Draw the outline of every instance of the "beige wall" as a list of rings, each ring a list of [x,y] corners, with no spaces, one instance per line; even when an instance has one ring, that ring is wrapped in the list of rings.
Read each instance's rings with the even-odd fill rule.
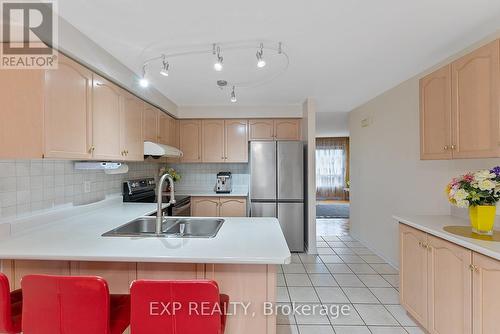
[[[398,225],[391,217],[395,213],[426,214],[450,214],[451,209],[444,194],[444,188],[451,178],[465,171],[491,167],[500,164],[500,159],[433,161],[420,161],[419,156],[419,78],[431,70],[412,78],[352,111],[349,120],[351,147],[351,222],[353,235],[391,263],[398,266]],[[469,50],[487,42],[500,34],[495,34],[471,47]],[[367,118],[369,125],[363,128],[360,122]],[[446,61],[459,57],[455,55]]]
[[[316,141],[315,137],[316,125],[316,112],[317,108],[315,99],[308,98],[303,104],[302,127],[302,139],[305,145],[304,168],[304,185],[306,194],[305,199],[304,211],[305,217],[305,234],[307,252],[311,254],[317,254],[316,241],[316,168],[315,159]]]

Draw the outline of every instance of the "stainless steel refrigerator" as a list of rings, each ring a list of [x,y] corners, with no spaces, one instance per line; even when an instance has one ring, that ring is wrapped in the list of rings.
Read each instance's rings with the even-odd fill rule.
[[[303,143],[299,141],[255,141],[250,143],[250,185],[251,217],[277,217],[279,221],[290,250],[296,252],[302,252],[304,248],[304,206]]]

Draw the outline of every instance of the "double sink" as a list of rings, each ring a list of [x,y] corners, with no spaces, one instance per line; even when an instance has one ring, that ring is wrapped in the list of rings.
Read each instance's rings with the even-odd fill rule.
[[[123,225],[109,231],[103,234],[104,237],[153,237],[176,238],[214,238],[224,223],[224,219],[206,218],[181,218],[169,217],[163,219],[162,226],[160,234],[156,234],[156,217],[148,216],[144,216],[136,219]]]

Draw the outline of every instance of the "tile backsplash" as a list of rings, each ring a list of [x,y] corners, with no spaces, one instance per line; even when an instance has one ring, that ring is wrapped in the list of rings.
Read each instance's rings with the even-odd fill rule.
[[[176,187],[180,189],[211,189],[215,187],[217,173],[223,171],[228,171],[232,173],[233,187],[245,186],[248,187],[249,181],[249,167],[248,163],[232,163],[216,164],[218,163],[211,164],[205,163],[207,164],[169,164],[168,167],[172,167],[181,174],[182,179],[176,183]]]
[[[74,170],[74,161],[44,160],[0,160],[0,220],[7,218],[23,216],[64,205],[72,204],[77,205],[91,203],[104,199],[106,195],[121,194],[123,180],[136,178],[157,176],[159,167],[158,163],[145,162],[127,163],[129,167],[129,172],[125,174],[111,175],[106,174],[102,171],[90,170]],[[84,192],[87,181],[90,186],[90,192]]]

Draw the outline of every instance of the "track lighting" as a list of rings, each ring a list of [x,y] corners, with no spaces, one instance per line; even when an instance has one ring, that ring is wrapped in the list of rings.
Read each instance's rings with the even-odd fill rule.
[[[146,77],[146,66],[144,65],[142,69],[142,76],[140,80],[139,81],[140,86],[144,88],[148,87],[149,86],[149,82]]]
[[[237,101],[237,99],[235,93],[235,86],[232,87],[231,97],[230,101],[233,103],[236,103]]]
[[[220,47],[213,44],[213,54],[216,55],[216,60],[214,64],[214,67],[215,71],[222,71],[223,67],[222,62],[223,64],[223,58],[220,53]]]
[[[266,66],[266,63],[264,59],[263,58],[263,43],[260,43],[260,47],[259,52],[258,50],[256,54],[257,60],[257,66],[258,68],[262,68],[262,67]]]
[[[166,58],[163,54],[162,59],[162,67],[160,71],[160,74],[164,76],[168,76],[169,74],[169,64],[167,60],[166,62]]]

